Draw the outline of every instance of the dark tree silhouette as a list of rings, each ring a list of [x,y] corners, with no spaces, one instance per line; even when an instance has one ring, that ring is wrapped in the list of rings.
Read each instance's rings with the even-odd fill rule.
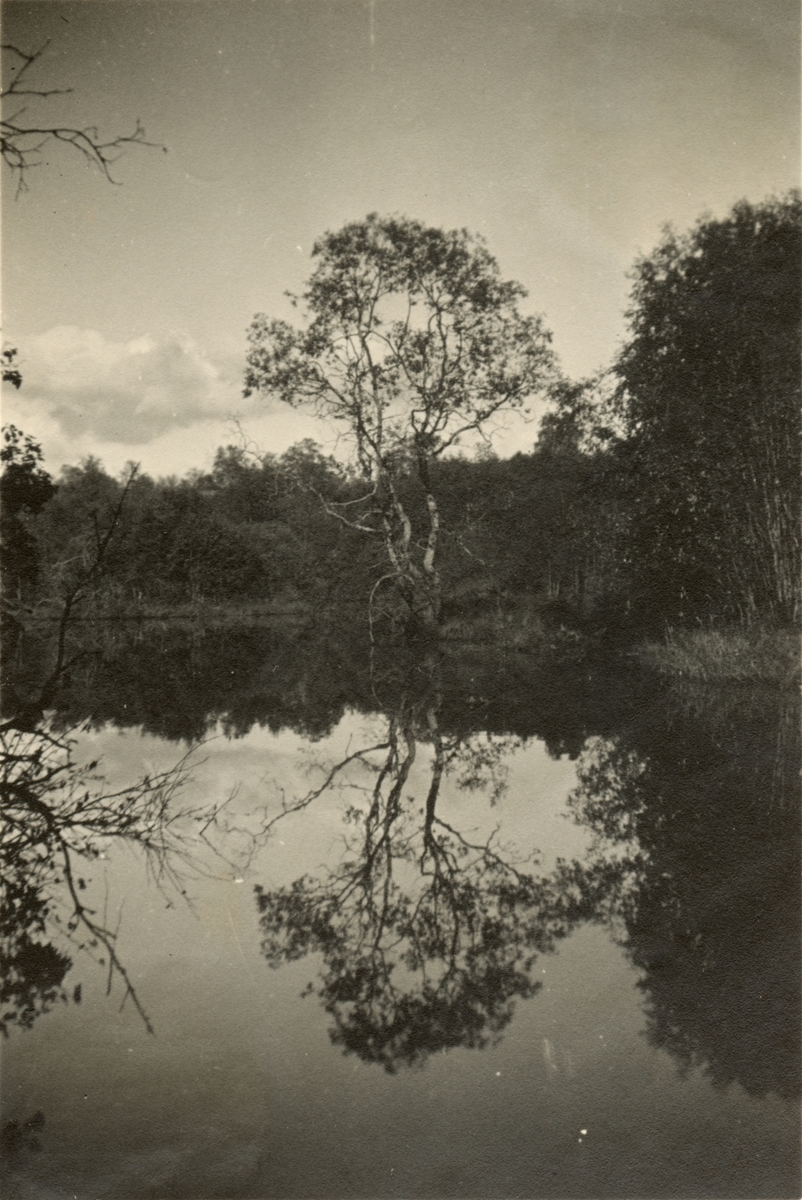
[[[9,595],[5,585],[2,594],[2,613],[19,631],[35,626],[43,643],[53,642],[53,651],[46,678],[38,681],[29,696],[13,695],[15,711],[0,728],[35,729],[65,673],[89,652],[85,644],[72,645],[75,620],[84,605],[100,593],[110,547],[117,532],[130,488],[136,477],[139,466],[132,464],[122,487],[95,471],[111,487],[103,493],[94,488],[77,522],[73,518],[69,527],[59,530],[58,548],[48,565],[46,590],[34,597]],[[12,437],[6,432],[6,462],[1,487],[9,479],[11,496],[25,484],[25,495],[37,494],[53,488],[47,475],[38,473],[39,447],[28,438],[24,439],[28,457],[18,464],[20,432],[10,426]]]
[[[800,617],[800,381],[798,352],[802,322],[802,197],[795,192],[756,205],[740,201],[724,219],[704,218],[684,236],[667,229],[657,250],[636,262],[627,341],[616,360],[619,413],[626,435],[620,453],[631,527],[631,585],[659,619],[702,612],[737,615],[746,622],[759,615],[790,622]]]
[[[0,454],[2,473],[0,477],[0,561],[4,599],[14,595],[18,601],[24,594],[30,596],[38,581],[38,559],[36,542],[26,524],[26,516],[37,514],[55,493],[56,488],[49,474],[42,466],[43,456],[40,444],[11,424],[2,427],[3,444]]]

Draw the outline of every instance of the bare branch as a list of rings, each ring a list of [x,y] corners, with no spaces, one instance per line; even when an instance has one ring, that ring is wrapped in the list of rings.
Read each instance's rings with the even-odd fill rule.
[[[138,119],[131,133],[103,140],[96,126],[73,127],[56,123],[36,123],[23,121],[28,108],[22,107],[0,120],[0,154],[12,173],[17,177],[16,197],[28,190],[27,175],[30,170],[42,164],[44,147],[51,142],[67,144],[76,150],[111,183],[117,185],[112,169],[126,148],[133,145],[168,151],[165,145],[147,140],[146,131]],[[73,89],[35,87],[28,85],[27,72],[40,59],[48,43],[30,55],[12,44],[2,44],[3,51],[14,56],[20,63],[0,98],[7,103],[9,98],[22,96],[42,100],[71,93]]]

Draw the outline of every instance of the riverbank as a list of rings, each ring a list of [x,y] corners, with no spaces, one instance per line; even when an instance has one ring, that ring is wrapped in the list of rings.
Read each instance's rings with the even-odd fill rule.
[[[757,628],[750,630],[732,628],[669,631],[662,642],[646,641],[637,644],[631,653],[641,665],[667,677],[708,683],[760,683],[787,686],[798,684],[800,677],[800,637],[796,631],[785,629]]]
[[[800,680],[800,638],[797,630],[757,626],[751,629],[731,627],[668,630],[662,639],[639,639],[633,629],[618,628],[615,632],[591,618],[582,618],[562,604],[529,595],[518,595],[490,603],[487,597],[470,597],[444,614],[438,637],[444,647],[470,646],[519,653],[575,666],[614,659],[626,660],[667,679],[717,684],[754,683],[797,687]],[[344,618],[349,628],[369,625],[366,605],[314,605],[305,599],[285,596],[269,600],[249,599],[216,603],[202,598],[176,605],[107,597],[71,612],[70,627],[74,640],[101,649],[109,639],[116,642],[122,629],[185,626],[204,629],[313,626],[331,621],[339,628]],[[43,604],[15,618],[5,613],[6,651],[22,637],[27,642],[50,643],[57,634],[61,612],[58,604]],[[400,627],[385,613],[374,615],[373,634],[397,635]]]
[[[530,598],[518,597],[507,608],[444,621],[441,633],[444,643],[481,644],[578,664],[598,658],[623,657],[665,678],[715,684],[748,683],[786,687],[800,684],[800,635],[794,629],[759,626],[749,629],[734,627],[668,630],[662,639],[639,639],[633,631],[618,630],[615,634],[593,622]]]

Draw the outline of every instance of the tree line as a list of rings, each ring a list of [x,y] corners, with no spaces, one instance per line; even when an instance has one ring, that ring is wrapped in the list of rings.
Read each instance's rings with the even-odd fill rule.
[[[159,482],[133,471],[116,480],[91,458],[51,479],[35,439],[9,426],[0,453],[5,617],[20,624],[73,591],[124,606],[252,599],[323,605],[358,603],[376,614],[401,612],[423,625],[513,607],[524,597],[571,618],[653,629],[686,621],[798,623],[800,562],[800,196],[793,194],[759,204],[738,203],[724,219],[703,218],[684,236],[667,229],[658,247],[635,264],[626,340],[611,368],[594,379],[573,382],[561,377],[541,319],[520,315],[521,287],[503,280],[483,241],[459,230],[447,234],[401,218],[370,218],[320,240],[308,289],[298,300],[308,318],[302,330],[257,315],[251,330],[245,389],[309,406],[340,423],[355,451],[345,466],[307,440],[280,455],[222,446],[211,471]],[[532,451],[501,461],[489,448],[467,457],[463,440],[490,436],[494,421],[540,394],[551,402]]]

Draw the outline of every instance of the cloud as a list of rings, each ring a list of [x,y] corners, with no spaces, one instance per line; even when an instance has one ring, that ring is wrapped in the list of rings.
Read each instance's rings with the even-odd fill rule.
[[[241,396],[244,352],[238,345],[203,350],[188,337],[168,333],[115,342],[96,331],[60,325],[36,337],[13,337],[10,343],[18,347],[23,383],[19,392],[9,385],[3,387],[2,418],[34,436],[42,445],[47,469],[56,474],[63,463],[73,464],[92,454],[113,474],[118,474],[129,460],[139,462],[143,471],[154,476],[181,475],[194,468],[210,469],[218,446],[239,441],[240,433],[232,424],[232,417],[240,418],[245,435],[264,452],[281,453],[297,441],[310,437],[324,445],[329,453],[337,449],[333,430],[306,413],[293,410],[281,402]]]
[[[221,420],[234,413],[246,415],[255,405],[241,399],[242,356],[213,354],[197,346],[191,339],[177,334],[146,335],[126,342],[110,342],[98,331],[60,325],[19,345],[26,406],[55,422],[66,438],[79,440],[88,435],[100,441],[128,445],[145,445],[171,430],[185,428],[200,421]]]

